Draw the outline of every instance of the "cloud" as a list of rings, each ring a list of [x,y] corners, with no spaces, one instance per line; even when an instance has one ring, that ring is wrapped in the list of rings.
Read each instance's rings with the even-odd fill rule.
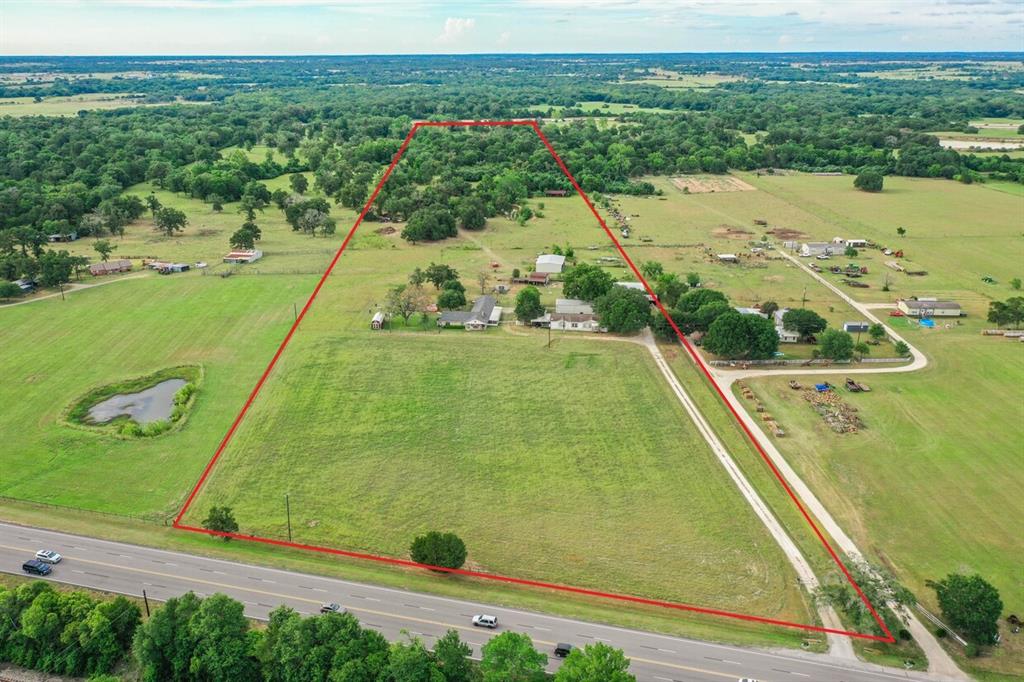
[[[456,42],[463,36],[475,27],[475,19],[469,18],[464,18],[450,17],[445,20],[444,28],[441,34],[437,37],[437,42],[448,44]]]

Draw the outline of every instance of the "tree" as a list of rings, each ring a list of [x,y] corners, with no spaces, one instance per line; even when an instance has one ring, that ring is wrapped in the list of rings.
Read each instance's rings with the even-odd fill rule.
[[[853,350],[858,356],[862,358],[870,353],[870,346],[865,342],[860,342],[855,344]]]
[[[554,678],[554,682],[635,682],[635,677],[628,672],[630,662],[621,650],[600,642],[595,644],[588,644],[582,649],[574,649],[565,660]]]
[[[192,679],[214,682],[255,679],[258,673],[258,666],[250,645],[249,622],[245,617],[243,604],[225,595],[217,593],[203,600],[198,610],[189,621],[189,630],[193,644],[188,671]]]
[[[1022,286],[1022,282],[1021,278],[1013,278],[1008,282],[1013,290],[1017,291],[1021,290]]]
[[[694,288],[699,287],[701,283],[701,279],[699,274],[695,272],[689,272],[686,277],[686,282],[690,288]]]
[[[309,208],[300,215],[297,221],[297,228],[308,235],[315,236],[318,231],[325,236],[332,234],[335,230],[335,221],[331,218],[327,212],[318,210],[314,208]]]
[[[410,554],[413,561],[422,564],[454,569],[459,568],[465,563],[467,552],[465,544],[459,537],[452,533],[441,533],[437,531],[430,531],[424,535],[416,536],[410,548]]]
[[[899,237],[904,237],[907,231],[906,228],[905,228],[901,226],[896,228],[896,231]]]
[[[234,232],[229,239],[230,246],[235,249],[253,249],[255,245],[255,236],[253,232],[243,227]]]
[[[292,190],[296,193],[302,195],[307,191],[309,183],[304,174],[296,173],[289,176],[289,184]]]
[[[844,256],[851,258],[855,258],[858,256],[858,252],[856,248],[848,245],[844,251]]]
[[[449,266],[444,264],[436,264],[432,262],[423,272],[425,279],[433,284],[436,289],[440,289],[444,283],[449,281],[458,280],[459,276],[457,271]]]
[[[997,324],[998,326],[1011,325],[1018,326],[1024,322],[1024,297],[1016,296],[1008,299],[1004,302],[994,301],[990,303],[989,309],[987,317],[988,321]]]
[[[909,346],[903,341],[897,341],[894,346],[894,350],[898,356],[902,357],[906,357],[911,354]]]
[[[391,645],[387,670],[388,680],[416,682],[446,682],[445,676],[438,667],[431,652],[427,650],[420,639],[413,637],[406,643],[396,642]]]
[[[70,281],[72,272],[81,257],[72,257],[66,250],[54,251],[50,250],[45,252],[37,259],[39,268],[39,281],[44,286],[53,287]]]
[[[458,213],[459,226],[464,229],[476,231],[484,229],[486,222],[486,210],[483,202],[479,197],[473,196],[465,197],[459,204]]]
[[[545,679],[544,669],[547,663],[547,656],[535,650],[529,635],[507,631],[491,639],[482,649],[482,658],[480,664],[483,682],[539,682]]]
[[[188,220],[185,214],[180,210],[168,207],[162,207],[156,213],[154,219],[155,224],[158,229],[163,232],[169,237],[173,237],[175,232],[180,232],[187,226]]]
[[[815,312],[808,309],[791,309],[784,314],[782,320],[784,329],[798,333],[803,340],[813,335],[820,333],[826,329],[827,325],[827,321]]]
[[[155,195],[151,193],[146,199],[146,204],[151,211],[151,215],[155,218],[158,211],[162,208],[162,204]]]
[[[664,274],[664,269],[662,264],[656,261],[648,260],[641,264],[640,269],[643,277],[649,281],[655,280]]]
[[[874,323],[869,326],[868,331],[869,336],[876,344],[882,341],[887,336],[884,326],[879,323]]]
[[[481,270],[477,275],[477,282],[480,287],[480,291],[481,295],[486,294],[486,287],[490,279],[490,275],[487,271]]]
[[[22,288],[13,282],[4,281],[0,281],[0,299],[12,299],[22,295]]]
[[[768,359],[778,350],[778,335],[772,322],[758,315],[741,314],[733,309],[718,316],[708,329],[703,340],[703,346],[710,352],[723,357],[741,359]]]
[[[580,263],[569,270],[564,276],[563,291],[566,297],[580,299],[588,301],[594,301],[609,292],[615,282],[612,275],[598,266],[586,263]]]
[[[769,300],[761,303],[759,308],[762,313],[768,316],[769,319],[771,319],[779,308],[778,304],[774,301]]]
[[[541,302],[541,296],[539,291],[536,287],[530,286],[526,286],[516,295],[515,314],[517,319],[523,322],[528,322],[544,315],[545,309]]]
[[[597,299],[594,303],[595,312],[599,315],[603,326],[616,333],[634,333],[646,327],[650,319],[650,304],[645,293],[640,290],[617,286],[613,286],[609,292]]]
[[[866,192],[882,192],[884,179],[882,173],[875,169],[866,169],[858,174],[854,182],[854,187]]]
[[[388,292],[385,308],[389,314],[400,316],[407,325],[413,314],[426,309],[428,298],[421,286],[414,284],[396,286]]]
[[[239,207],[238,211],[246,216],[246,220],[250,222],[255,221],[255,216],[257,211],[262,212],[269,203],[261,197],[254,194],[244,194],[239,201]]]
[[[826,329],[821,335],[819,339],[820,352],[822,357],[838,361],[848,360],[852,359],[854,350],[854,341],[852,336],[847,332],[835,329]]]
[[[444,636],[436,641],[433,652],[438,668],[442,671],[445,682],[476,682],[480,676],[478,670],[470,657],[472,653],[471,647],[460,640],[458,633],[454,630],[448,630]]]
[[[655,294],[659,300],[665,307],[670,308],[675,306],[680,298],[688,289],[688,285],[674,273],[665,273],[658,277],[653,287]]]
[[[94,242],[93,247],[100,257],[102,262],[107,262],[112,251],[116,250],[117,246],[111,244],[109,240],[101,239]]]
[[[457,232],[455,219],[446,208],[439,206],[429,206],[413,212],[401,234],[403,238],[410,242],[425,241],[435,241],[456,236]]]
[[[281,188],[274,190],[271,196],[271,200],[282,212],[286,207],[290,196],[289,192]]]
[[[189,592],[180,597],[172,597],[138,628],[134,637],[132,648],[144,682],[187,682],[192,679],[189,672],[189,667],[194,645],[189,626],[193,616],[198,612],[201,601],[194,593]]]
[[[203,528],[223,533],[237,533],[239,527],[230,507],[226,506],[212,506],[206,518],[202,523]],[[222,536],[226,540],[231,539],[227,536]]]
[[[938,602],[943,614],[951,626],[966,639],[978,645],[986,645],[994,643],[998,634],[998,621],[1002,613],[1003,605],[997,589],[977,574],[969,576],[958,574],[950,574],[940,581],[927,583],[935,590]]]

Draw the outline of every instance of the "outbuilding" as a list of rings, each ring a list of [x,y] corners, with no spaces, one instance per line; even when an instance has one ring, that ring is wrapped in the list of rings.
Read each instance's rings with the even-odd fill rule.
[[[748,315],[756,315],[766,319],[768,319],[768,315],[764,313],[758,308],[744,307],[735,307],[734,309],[741,314]]]
[[[615,283],[615,285],[630,289],[638,290],[644,293],[648,300],[653,303],[655,299],[652,295],[648,293],[642,282],[624,282],[620,281]]]
[[[123,272],[127,272],[132,270],[132,264],[130,260],[126,259],[117,260],[95,263],[89,266],[90,275],[97,276]]]
[[[385,313],[381,311],[377,311],[373,316],[371,320],[371,329],[376,330],[381,330],[384,326],[386,319]]]
[[[844,323],[843,328],[844,331],[852,334],[867,333],[870,326],[868,322],[860,321],[853,322],[849,321]]]
[[[726,253],[722,254],[718,254],[718,261],[725,263],[738,263],[739,259],[737,255],[730,253]]]
[[[916,299],[902,299],[897,302],[897,308],[908,317],[959,317],[962,313],[960,305],[953,301],[946,301],[930,298],[918,298]]]
[[[802,257],[812,257],[822,255],[833,255],[833,245],[825,242],[806,242],[800,245],[799,255]]]
[[[262,251],[253,249],[254,250],[238,250],[232,251],[223,257],[223,262],[230,264],[242,264],[251,263],[260,259],[263,255]]]
[[[539,273],[554,274],[560,273],[564,270],[565,262],[565,256],[553,254],[543,254],[536,259],[535,272]]]
[[[557,298],[555,304],[555,314],[572,314],[593,315],[594,311],[591,305],[585,301],[577,299]]]

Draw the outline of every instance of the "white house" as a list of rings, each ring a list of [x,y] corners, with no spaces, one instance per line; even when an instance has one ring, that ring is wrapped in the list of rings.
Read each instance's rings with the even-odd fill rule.
[[[535,272],[539,273],[554,274],[563,272],[565,264],[565,256],[550,254],[544,254],[536,258]]]
[[[832,255],[833,251],[833,244],[825,242],[806,242],[800,245],[799,255],[803,257],[809,257],[821,255]]]
[[[800,339],[799,333],[785,329],[783,322],[783,318],[786,312],[790,310],[789,308],[782,308],[775,311],[774,316],[775,327],[780,343],[797,343]]]
[[[925,298],[916,299],[902,299],[897,302],[897,308],[909,317],[959,317],[961,313],[961,307],[957,302]]]
[[[555,314],[574,314],[593,315],[594,311],[591,305],[585,301],[576,299],[557,298],[555,304]]]
[[[551,330],[594,332],[600,331],[600,324],[598,318],[592,314],[552,313],[550,316],[550,326]]]
[[[839,237],[834,237],[833,243],[844,249],[847,247],[860,248],[866,248],[869,244],[868,240],[862,239],[850,239]]]

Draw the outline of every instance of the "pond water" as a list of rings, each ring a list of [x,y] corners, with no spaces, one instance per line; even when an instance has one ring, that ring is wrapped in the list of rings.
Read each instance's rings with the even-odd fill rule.
[[[126,415],[136,422],[143,425],[151,422],[169,419],[174,407],[174,396],[187,382],[183,379],[168,379],[137,393],[115,395],[89,408],[88,419],[94,423],[106,423],[119,416]]]

